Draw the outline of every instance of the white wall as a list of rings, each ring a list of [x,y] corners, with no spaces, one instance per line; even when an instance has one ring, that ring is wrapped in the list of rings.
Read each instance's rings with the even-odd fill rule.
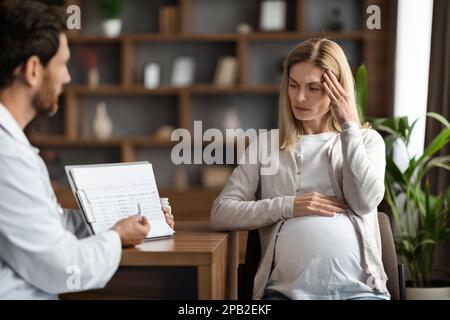
[[[395,82],[394,116],[408,116],[410,123],[425,114],[427,109],[429,70],[431,40],[432,22],[433,0],[398,0],[397,32]],[[417,123],[412,136],[410,145],[408,150],[411,155],[419,155],[423,153],[425,137],[425,119]],[[394,153],[397,164],[404,168],[404,150],[397,148]]]

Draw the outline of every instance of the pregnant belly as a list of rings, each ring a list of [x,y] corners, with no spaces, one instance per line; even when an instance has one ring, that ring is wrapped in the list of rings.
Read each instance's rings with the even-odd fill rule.
[[[338,214],[333,217],[310,216],[290,219],[285,222],[278,235],[275,253],[275,261],[279,261],[287,258],[292,261],[299,260],[304,262],[314,258],[329,259],[348,257],[359,260],[359,248],[358,241],[355,230],[350,220],[346,214]]]
[[[333,297],[337,298],[350,296],[356,292],[372,292],[363,281],[364,277],[360,262],[360,249],[356,233],[352,223],[346,214],[339,214],[331,218],[329,217],[312,216],[290,219],[285,222],[278,235],[275,250],[274,268],[269,279],[268,288],[282,292],[292,298],[297,299],[305,299],[310,298],[319,299]]]

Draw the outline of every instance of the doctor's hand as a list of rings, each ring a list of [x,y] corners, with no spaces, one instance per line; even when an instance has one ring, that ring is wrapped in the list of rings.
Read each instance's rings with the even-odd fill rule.
[[[165,207],[162,207],[162,209],[164,213],[167,224],[168,224],[173,230],[175,225],[174,218],[173,214],[171,214],[169,209]]]
[[[123,219],[116,223],[111,229],[114,230],[119,234],[123,247],[128,247],[135,246],[142,243],[150,230],[150,225],[148,221],[145,217],[139,215],[135,215],[124,219]]]
[[[338,213],[344,213],[347,206],[345,202],[334,197],[329,197],[317,192],[313,192],[305,194],[296,196],[294,200],[294,207],[293,211],[294,217],[301,217],[305,216],[314,215],[329,217],[333,217]]]

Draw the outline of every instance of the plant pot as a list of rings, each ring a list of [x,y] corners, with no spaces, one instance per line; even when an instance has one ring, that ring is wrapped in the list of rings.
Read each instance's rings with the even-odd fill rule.
[[[425,288],[421,287],[406,287],[406,300],[450,300],[450,283],[436,283],[436,287],[429,287]]]
[[[120,35],[122,27],[122,20],[120,19],[108,19],[103,21],[102,25],[104,34],[108,37],[115,37],[119,35]]]

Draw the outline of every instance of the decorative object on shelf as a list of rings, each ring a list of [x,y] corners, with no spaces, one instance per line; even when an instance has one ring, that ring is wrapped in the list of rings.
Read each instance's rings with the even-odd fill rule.
[[[238,113],[238,109],[234,107],[229,107],[225,113],[223,125],[227,142],[230,141],[234,141],[235,138],[239,138],[241,137],[235,135],[240,133],[238,132],[233,132],[234,130],[239,129],[241,124],[240,121]],[[233,131],[228,131],[225,129],[230,129]]]
[[[160,65],[156,63],[149,63],[145,65],[144,76],[144,87],[149,89],[153,89],[158,87],[160,84]]]
[[[246,23],[242,23],[238,25],[236,31],[237,29],[237,33],[242,34],[248,34],[252,32],[252,29],[250,25]]]
[[[342,31],[344,27],[344,25],[342,17],[341,9],[340,9],[336,7],[332,9],[330,18],[329,19],[326,25],[327,30],[330,31]]]
[[[175,59],[173,66],[171,80],[171,84],[175,86],[187,86],[193,84],[194,80],[195,66],[195,62],[193,58],[188,56],[182,56]]]
[[[215,72],[213,83],[218,86],[232,86],[236,84],[238,72],[238,63],[236,58],[232,56],[224,56],[219,59]]]
[[[174,34],[179,32],[179,27],[178,23],[180,19],[179,18],[179,10],[177,6],[172,5],[168,5],[160,8],[159,15],[159,28],[160,33],[165,34]]]
[[[225,129],[238,129],[240,126],[240,122],[238,114],[237,108],[233,107],[229,107],[231,108],[228,108],[225,114],[223,125]]]
[[[96,139],[101,140],[106,140],[112,137],[113,126],[112,121],[107,111],[107,107],[105,102],[99,102],[96,108],[96,113],[93,122],[93,132]]]
[[[180,167],[177,167],[175,172],[175,176],[174,187],[175,189],[180,191],[188,189],[189,186],[187,173],[185,169]]]
[[[88,77],[87,75],[88,81],[88,86],[92,89],[98,87],[99,83],[100,80],[98,79],[100,78],[98,68],[96,67],[94,68],[89,68],[88,71]]]
[[[164,141],[171,141],[171,137],[172,133],[175,129],[175,127],[174,126],[164,125],[166,126],[162,126],[156,131],[155,136],[158,139]]]
[[[222,165],[218,165],[214,166],[209,166],[205,167],[202,171],[202,186],[206,188],[222,188],[226,183],[231,175],[232,171],[230,167]]]
[[[263,31],[281,31],[285,30],[286,26],[286,14],[287,16],[286,7],[286,2],[281,0],[265,0],[261,2],[260,13],[260,29]]]
[[[118,36],[121,32],[122,26],[122,21],[120,17],[124,10],[125,4],[123,0],[98,0],[98,7],[100,15],[104,19],[102,23],[103,30],[105,35],[109,37],[114,37]]]
[[[100,77],[98,67],[98,55],[97,51],[93,48],[84,48],[78,53],[80,53],[80,57],[87,70],[87,82],[88,86],[92,89],[96,88],[99,84],[100,80]]]

